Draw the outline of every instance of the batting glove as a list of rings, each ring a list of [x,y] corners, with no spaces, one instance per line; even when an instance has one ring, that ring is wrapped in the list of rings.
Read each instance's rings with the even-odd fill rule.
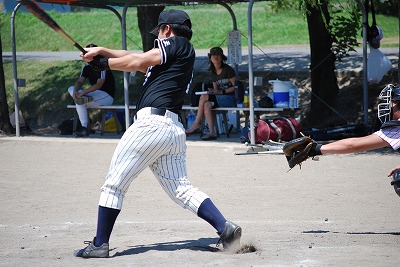
[[[96,71],[110,70],[108,62],[109,58],[104,57],[100,56],[95,56],[92,61],[88,62],[89,65]]]

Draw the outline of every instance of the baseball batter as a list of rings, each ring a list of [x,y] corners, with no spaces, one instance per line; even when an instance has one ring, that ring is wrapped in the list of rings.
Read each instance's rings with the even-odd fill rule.
[[[322,145],[307,137],[300,138],[290,141],[284,145],[283,150],[288,159],[290,169],[297,164],[300,164],[309,157],[313,157],[317,155],[334,154],[343,154],[352,153],[376,149],[386,147],[391,147],[395,150],[400,150],[400,87],[389,84],[381,92],[379,96],[380,102],[378,105],[378,117],[383,124],[379,130],[367,136],[353,138],[349,138]],[[392,176],[392,183],[397,194],[400,196],[400,192],[399,188],[400,182],[400,165],[395,167],[388,172],[388,176]]]
[[[192,36],[191,23],[189,16],[183,11],[177,10],[168,10],[160,13],[157,27],[151,31],[159,37],[155,40],[153,49],[142,54],[132,54],[124,50],[113,50],[102,47],[88,48],[85,55],[81,54],[84,60],[96,68],[101,70],[108,69],[126,71],[141,71],[146,73],[142,91],[137,104],[138,110],[133,123],[122,137],[114,153],[105,182],[101,189],[98,212],[98,219],[96,235],[87,247],[75,252],[75,256],[86,258],[98,258],[109,257],[109,239],[115,222],[122,207],[124,196],[133,180],[147,167],[151,169],[161,186],[172,200],[182,207],[188,209],[212,225],[216,230],[225,249],[235,249],[240,246],[241,228],[232,222],[226,220],[207,195],[192,185],[188,179],[185,160],[186,154],[186,139],[185,130],[178,116],[184,101],[184,96],[192,78],[193,67],[195,59],[195,52],[190,40]]]

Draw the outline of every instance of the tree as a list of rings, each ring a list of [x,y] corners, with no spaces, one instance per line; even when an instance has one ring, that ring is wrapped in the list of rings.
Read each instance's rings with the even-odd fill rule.
[[[329,32],[325,25],[329,25],[330,17],[326,4],[326,0],[322,0],[320,5],[313,5],[307,2],[307,9],[309,12],[307,16],[307,20],[309,32],[310,43],[311,63],[310,67],[311,71],[311,85],[312,89],[311,102],[311,106],[307,117],[308,121],[320,124],[326,117],[331,115],[330,109],[327,107],[333,106],[339,90],[334,70],[335,70],[335,56],[331,49],[333,41]]]
[[[354,5],[346,5],[346,9],[339,3],[332,3],[337,1],[321,0],[304,0],[305,10],[308,26],[310,42],[311,64],[310,68],[311,72],[311,85],[312,89],[310,110],[308,112],[307,119],[304,123],[310,126],[315,123],[321,125],[327,122],[326,118],[333,115],[332,108],[335,104],[339,91],[335,70],[335,61],[347,56],[349,51],[354,51],[354,47],[358,44],[356,40],[357,32],[360,28],[359,16],[355,9]],[[347,16],[343,15],[345,12]]]
[[[142,39],[143,51],[145,52],[153,48],[154,44],[154,41],[157,37],[149,32],[158,24],[158,18],[160,13],[164,10],[165,6],[137,6],[137,12],[138,24]]]
[[[278,11],[284,9],[292,9],[299,5],[307,20],[310,44],[311,63],[310,67],[311,75],[311,103],[310,108],[307,113],[306,119],[302,121],[304,125],[311,126],[315,124],[328,126],[326,118],[332,116],[339,90],[335,73],[335,61],[340,61],[343,57],[347,56],[349,51],[355,51],[354,47],[358,46],[357,36],[361,28],[361,20],[357,5],[354,0],[342,1],[344,0],[281,0],[272,5],[273,11]]]
[[[3,65],[3,61],[2,52],[0,55],[0,130],[7,134],[11,134],[14,133],[14,129],[11,124],[10,120],[8,103],[7,102],[6,90],[5,81],[5,77]],[[0,51],[3,52],[2,47],[1,36],[1,32],[0,34]],[[2,23],[2,18],[0,18],[0,23]],[[1,10],[1,6],[0,4],[0,8]]]

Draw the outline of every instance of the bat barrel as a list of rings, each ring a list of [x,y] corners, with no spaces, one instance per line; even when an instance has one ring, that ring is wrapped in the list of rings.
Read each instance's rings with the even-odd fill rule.
[[[87,52],[67,34],[50,16],[34,1],[30,0],[19,0],[20,3],[31,13],[44,23],[62,36],[66,39],[84,54]]]

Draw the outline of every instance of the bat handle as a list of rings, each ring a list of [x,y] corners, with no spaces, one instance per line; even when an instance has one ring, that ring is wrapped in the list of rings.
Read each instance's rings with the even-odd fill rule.
[[[87,52],[84,48],[77,43],[72,44],[84,54],[88,53]]]

